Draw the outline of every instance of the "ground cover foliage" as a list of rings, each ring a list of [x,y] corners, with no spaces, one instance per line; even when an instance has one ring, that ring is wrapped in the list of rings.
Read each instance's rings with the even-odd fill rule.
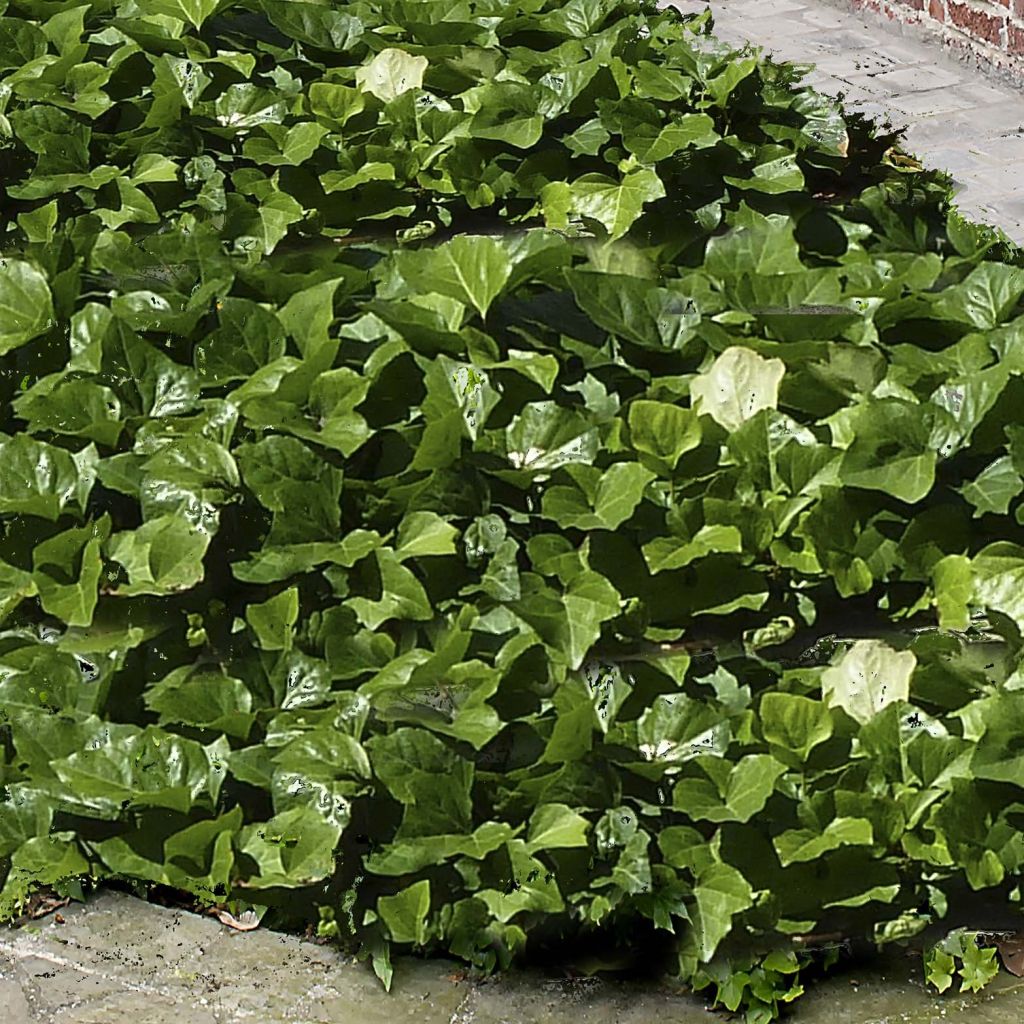
[[[449,953],[488,971],[539,947],[609,933],[635,949],[662,949],[681,980],[762,1022],[797,996],[814,959],[798,942],[818,932],[904,942],[950,924],[957,899],[1019,898],[1024,737],[1024,425],[1024,260],[1002,235],[959,218],[947,175],[923,171],[886,133],[798,83],[803,70],[718,44],[711,20],[633,0],[386,0],[346,3],[190,0],[0,1],[0,165],[4,190],[0,271],[0,615],[1,918],[15,916],[38,885],[73,893],[114,878],[187,892],[203,903],[291,928],[310,921],[363,955],[389,985],[393,949]],[[998,970],[992,952],[959,933],[925,951],[931,981],[977,988]]]

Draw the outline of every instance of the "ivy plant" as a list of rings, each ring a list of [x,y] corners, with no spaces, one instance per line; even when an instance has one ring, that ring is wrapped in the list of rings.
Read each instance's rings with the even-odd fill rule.
[[[1024,800],[1024,590],[1024,259],[1002,234],[963,219],[951,204],[951,179],[899,152],[899,139],[800,83],[806,69],[718,42],[711,19],[640,0],[88,0],[0,0],[0,919],[15,916],[38,886],[76,894],[104,880],[165,889],[279,927],[317,926],[364,957],[390,986],[392,950],[443,952],[489,972],[548,944],[613,934],[633,950],[659,948],[681,981],[763,1021],[801,993],[807,935],[835,932],[905,943],[984,893],[1019,898]],[[982,984],[995,963],[969,944],[928,954],[928,977]]]

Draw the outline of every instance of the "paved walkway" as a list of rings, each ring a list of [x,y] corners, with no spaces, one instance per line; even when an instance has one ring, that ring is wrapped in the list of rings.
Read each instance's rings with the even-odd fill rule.
[[[356,964],[332,948],[264,929],[234,932],[210,917],[158,906],[118,892],[106,891],[84,904],[73,904],[22,927],[0,927],[0,1024],[401,1024],[645,1024],[726,1024],[726,1014],[707,1014],[702,995],[675,993],[669,985],[585,978],[561,981],[536,971],[517,971],[481,982],[466,977],[453,960],[396,957],[391,994],[385,994],[367,964]],[[944,997],[924,989],[920,959],[895,949],[870,969],[850,969],[811,986],[795,1008],[790,1024],[998,1024],[1019,1024],[1024,1017],[1024,982],[1003,971],[982,993],[958,995],[959,980]]]
[[[968,218],[1000,227],[1018,244],[1024,245],[1024,93],[963,64],[918,34],[875,15],[851,13],[825,0],[661,0],[689,13],[712,7],[715,36],[734,46],[748,41],[778,60],[817,65],[805,81],[824,93],[846,92],[845,105],[882,123],[887,117],[894,127],[909,126],[902,147],[926,165],[947,170],[961,187],[955,204]]]

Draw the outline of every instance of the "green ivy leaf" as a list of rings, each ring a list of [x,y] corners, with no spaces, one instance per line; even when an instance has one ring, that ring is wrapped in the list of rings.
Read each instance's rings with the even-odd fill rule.
[[[999,972],[999,965],[995,958],[997,950],[994,946],[981,948],[975,942],[966,942],[963,947],[962,963],[958,971],[962,979],[961,991],[970,991],[977,992],[996,976]]]
[[[950,629],[966,629],[970,620],[970,605],[974,592],[974,579],[971,560],[962,555],[953,554],[940,558],[931,568],[934,593],[934,603],[938,611],[940,627]]]
[[[445,835],[417,837],[387,844],[364,860],[365,868],[374,874],[398,876],[414,873],[426,867],[440,864],[454,856],[463,855],[480,861],[521,832],[521,827],[514,830],[509,825],[492,821],[483,823],[470,835]]]
[[[258,864],[258,873],[244,881],[244,887],[255,891],[277,888],[299,888],[322,880],[332,872],[334,860],[333,852],[342,832],[341,826],[328,822],[309,807],[297,806],[277,814],[268,821],[245,826],[238,833],[236,848]]]
[[[142,0],[141,9],[145,13],[160,14],[186,21],[197,29],[216,11],[219,5],[218,0]]]
[[[377,903],[378,911],[387,928],[392,941],[412,943],[416,945],[424,945],[428,933],[426,924],[431,898],[429,880],[423,879],[405,888],[395,895],[379,897]]]
[[[879,640],[857,640],[837,663],[827,668],[821,676],[823,698],[829,707],[840,707],[856,721],[864,725],[890,703],[908,700],[910,683],[917,661],[912,650],[898,651]]]
[[[730,232],[711,238],[708,243],[704,265],[706,272],[722,280],[731,280],[743,274],[756,274],[760,275],[804,272],[805,268],[799,257],[799,247],[794,237],[794,222],[784,214],[773,214],[763,217],[759,213],[753,223],[734,227]]]
[[[852,845],[870,845],[874,841],[871,823],[865,819],[853,818],[835,818],[820,833],[809,829],[792,829],[775,836],[772,841],[783,867],[800,862],[813,861],[829,851]]]
[[[259,646],[265,651],[288,650],[292,646],[295,626],[299,610],[299,592],[297,587],[290,587],[264,602],[248,605],[245,612],[245,618],[256,635]]]
[[[628,419],[631,443],[637,451],[646,453],[665,463],[670,470],[674,470],[680,457],[700,445],[701,435],[700,421],[693,412],[667,403],[638,399],[630,403]]]
[[[540,805],[531,816],[526,851],[531,854],[543,849],[580,847],[587,844],[587,831],[590,823],[566,804],[553,803]]]
[[[720,862],[709,864],[698,873],[693,895],[693,905],[691,915],[700,960],[705,963],[711,960],[720,943],[732,929],[735,916],[753,905],[753,890],[740,872],[730,865]]]
[[[429,65],[428,59],[423,56],[414,56],[396,47],[387,47],[377,53],[371,61],[356,71],[356,83],[364,91],[370,93],[383,102],[388,103],[409,90],[416,89],[422,85],[423,77]]]
[[[90,626],[98,598],[98,585],[103,566],[100,551],[110,532],[110,517],[106,516],[89,525],[65,531],[37,545],[32,554],[35,583],[43,609],[71,626]]]
[[[682,568],[707,555],[719,553],[740,553],[742,549],[742,535],[734,525],[708,524],[700,528],[689,541],[673,537],[657,537],[643,546],[642,551],[649,570],[652,574]]]
[[[352,597],[347,602],[362,624],[371,629],[375,629],[381,624],[394,618],[418,621],[425,621],[434,617],[426,591],[414,573],[400,562],[394,550],[390,548],[376,548],[374,554],[380,574],[382,596],[378,601],[363,597]]]
[[[756,814],[763,810],[779,779],[787,767],[766,754],[750,754],[732,764],[714,756],[698,755],[692,762],[706,777],[681,777],[673,788],[673,807],[686,813],[691,820],[728,821],[747,822]]]
[[[99,817],[116,818],[124,805],[167,808],[184,814],[197,804],[211,807],[216,800],[223,778],[223,769],[215,769],[216,754],[213,749],[154,727],[143,729],[134,726],[109,724],[95,729],[91,743],[81,750],[53,761],[52,767],[76,806]],[[219,742],[226,748],[226,739]]]
[[[569,468],[568,473],[577,481],[578,487],[551,486],[545,490],[542,503],[542,514],[558,523],[561,527],[574,527],[585,530],[603,529],[616,530],[632,516],[648,484],[656,478],[656,474],[634,462],[615,463],[603,473],[591,467],[582,466]]]
[[[785,364],[779,359],[766,360],[751,349],[732,346],[721,353],[707,372],[698,375],[691,384],[690,392],[697,411],[707,415],[727,430],[735,430],[761,410],[767,408],[773,409],[777,407],[779,386],[785,373]]]
[[[608,239],[613,241],[623,237],[642,214],[645,204],[666,196],[664,184],[651,167],[630,169],[619,182],[603,174],[593,173],[584,174],[567,185],[557,182],[544,187],[541,193],[545,218],[549,226],[558,227],[565,224],[564,214],[559,212],[559,208],[596,221],[605,229]]]
[[[395,548],[395,555],[398,562],[402,562],[411,557],[436,556],[456,553],[455,541],[459,533],[458,529],[443,519],[436,513],[429,511],[418,511],[407,514],[399,524]]]
[[[0,260],[0,356],[24,345],[43,334],[54,322],[54,307],[50,285],[46,277],[35,265],[25,260],[5,258]]]
[[[973,519],[989,513],[1005,515],[1011,502],[1024,490],[1024,480],[1014,467],[1012,457],[1007,455],[997,459],[986,467],[971,481],[957,489],[974,508]]]
[[[0,435],[0,463],[4,468],[0,483],[0,513],[35,516],[55,521],[72,500],[81,508],[85,507],[95,479],[96,451],[93,444],[74,455],[65,449],[34,440],[23,433],[10,437]]]
[[[481,317],[485,317],[494,300],[501,294],[512,274],[512,265],[505,247],[500,240],[484,237],[459,236],[435,248],[412,252],[400,252],[395,257],[399,272],[410,285],[425,292],[438,292],[475,308]]]
[[[974,600],[981,606],[1001,612],[1009,616],[1019,627],[1024,630],[1024,593],[1021,588],[1024,577],[1024,548],[1008,541],[997,541],[983,547],[971,561],[971,570],[974,581]]]
[[[59,885],[74,881],[89,873],[89,864],[81,852],[75,833],[68,831],[59,831],[46,836],[39,836],[29,839],[11,855],[10,866],[3,887],[0,891],[0,918],[9,919],[14,916],[16,909],[30,892],[38,886]]]
[[[926,981],[932,984],[941,993],[946,991],[952,983],[953,974],[955,969],[955,962],[952,956],[941,949],[936,945],[923,952]]]
[[[402,727],[387,735],[376,735],[365,743],[375,773],[396,800],[405,805],[410,827],[400,831],[398,838],[405,838],[405,833],[413,835],[446,834],[462,834],[470,831],[471,791],[474,767],[463,758],[457,755],[441,740],[420,728]]]
[[[194,665],[186,665],[173,670],[162,679],[147,688],[143,697],[146,707],[159,714],[158,725],[184,724],[221,732],[245,740],[256,717],[252,712],[252,695],[243,682],[224,673]]]
[[[833,729],[832,720],[825,705],[817,700],[797,694],[777,692],[768,692],[762,696],[759,707],[761,730],[766,740],[796,754],[800,761],[805,761],[813,748],[831,737]]]
[[[109,557],[124,566],[128,574],[128,583],[117,588],[117,593],[127,597],[145,594],[164,595],[189,589],[199,583],[204,577],[203,559],[211,540],[210,534],[190,525],[184,520],[168,513],[147,521],[135,531],[125,531],[112,535],[107,543]]]
[[[1015,305],[1024,292],[1024,270],[997,263],[983,262],[973,268],[961,282],[946,289],[937,297],[932,307],[932,315],[967,323],[983,330],[994,328]]]

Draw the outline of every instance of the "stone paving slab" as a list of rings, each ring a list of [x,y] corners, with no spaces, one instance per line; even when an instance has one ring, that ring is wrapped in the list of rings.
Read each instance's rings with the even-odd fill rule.
[[[385,993],[371,970],[331,947],[263,929],[247,932],[232,931],[213,919],[153,904],[109,890],[83,904],[62,909],[63,925],[52,916],[25,926],[0,928],[0,1023],[5,1024],[298,1024],[471,1024],[582,1024],[588,1020],[640,1024],[656,1018],[690,1024],[707,1020],[703,1000],[648,987],[604,985],[598,1015],[583,1003],[596,992],[594,984],[568,984],[525,971],[486,984],[459,976],[460,963],[442,959],[397,958],[391,994]]]
[[[669,983],[555,979],[538,971],[519,970],[487,980],[466,977],[454,960],[397,957],[391,994],[385,993],[370,968],[327,946],[267,930],[231,931],[212,918],[153,904],[119,892],[105,891],[83,903],[61,909],[62,924],[53,914],[23,927],[0,927],[0,1024],[403,1024],[725,1024],[726,1014],[709,1014],[701,994],[682,994]],[[810,986],[788,1016],[789,1024],[1018,1024],[1024,1017],[1024,982],[1004,972],[980,993],[938,995],[923,986],[920,957],[896,949],[871,968],[851,968]]]
[[[905,34],[881,18],[836,8],[819,0],[661,0],[660,5],[698,13],[710,5],[714,18],[714,34],[729,45],[753,44],[775,59],[816,66],[805,80],[824,94],[843,95],[847,109],[906,130],[903,148],[929,166],[948,170],[957,182],[956,205],[967,217],[1001,227],[1014,242],[1024,246],[1024,93],[946,54],[934,41]]]

